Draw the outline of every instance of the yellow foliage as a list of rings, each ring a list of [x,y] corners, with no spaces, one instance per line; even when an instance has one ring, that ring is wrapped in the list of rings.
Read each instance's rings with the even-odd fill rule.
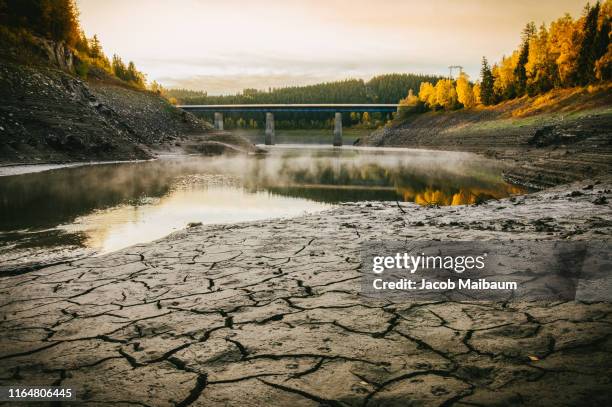
[[[428,82],[422,82],[420,86],[419,95],[419,99],[423,102],[429,106],[434,106],[436,103],[436,92],[432,84]]]
[[[562,83],[566,83],[570,82],[572,74],[575,72],[579,50],[579,46],[582,40],[582,19],[574,21],[569,14],[565,14],[565,16],[560,18],[551,24],[549,32],[549,52],[556,57],[556,61],[559,76]]]
[[[474,94],[467,75],[462,72],[456,82],[456,90],[458,101],[466,108],[470,108],[474,106],[476,101],[475,102]]]
[[[453,82],[449,79],[442,79],[437,82],[435,87],[436,103],[441,106],[445,108],[452,108],[457,101],[457,93],[453,85]]]
[[[529,48],[528,60],[525,66],[528,79],[527,83],[530,88],[537,92],[546,91],[552,88],[557,80],[556,75],[555,55],[550,49],[549,34],[545,25],[542,25],[537,35],[533,36],[530,41]]]
[[[472,90],[473,90],[474,101],[476,105],[478,105],[482,103],[480,96],[480,89],[481,91],[480,84],[478,84],[478,83],[474,85]]]
[[[416,96],[415,96],[412,89],[410,89],[408,94],[406,98],[400,100],[399,105],[402,106],[416,106],[419,100],[420,99]]]
[[[371,120],[370,113],[368,112],[364,112],[362,118],[362,123],[366,124],[370,124]]]
[[[499,64],[493,65],[492,71],[494,78],[494,90],[496,94],[504,95],[507,94],[509,88],[512,87],[515,80],[514,75],[514,71],[518,63],[519,55],[519,51],[514,51],[510,57],[503,57]]]

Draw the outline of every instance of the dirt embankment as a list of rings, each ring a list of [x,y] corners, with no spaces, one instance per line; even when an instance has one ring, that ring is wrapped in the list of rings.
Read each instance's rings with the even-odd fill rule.
[[[0,106],[0,163],[25,163],[152,158],[151,147],[174,141],[179,135],[204,132],[211,128],[207,124],[174,107],[162,98],[154,94],[98,81],[86,82],[58,69],[40,66],[26,66],[18,63],[2,61],[0,65],[0,98],[3,102]]]
[[[514,165],[505,174],[507,179],[515,183],[538,188],[542,188],[603,174],[609,174],[612,166],[612,98],[609,85],[595,89],[574,89],[554,91],[545,95],[531,98],[527,97],[501,104],[493,107],[449,112],[433,112],[414,115],[403,121],[375,132],[361,142],[361,144],[381,146],[394,146],[475,152],[507,161]]]

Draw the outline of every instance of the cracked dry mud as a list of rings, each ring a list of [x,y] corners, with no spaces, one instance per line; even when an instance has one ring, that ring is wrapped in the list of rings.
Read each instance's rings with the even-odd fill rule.
[[[423,208],[408,204],[373,203],[347,204],[326,212],[297,218],[220,226],[193,227],[149,244],[139,245],[104,256],[75,261],[0,278],[0,384],[73,386],[80,404],[93,405],[189,406],[269,406],[544,405],[610,405],[612,386],[612,305],[604,302],[502,303],[364,301],[360,293],[360,243],[369,239],[396,238],[456,240],[487,239],[610,239],[612,235],[612,210],[602,197],[610,198],[610,181],[591,186],[576,184],[525,196],[469,207]]]

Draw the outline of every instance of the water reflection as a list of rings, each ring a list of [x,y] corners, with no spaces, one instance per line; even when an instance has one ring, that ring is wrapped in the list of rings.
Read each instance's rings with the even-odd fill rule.
[[[354,149],[308,149],[303,148],[274,148],[267,157],[195,157],[176,159],[165,159],[149,162],[87,166],[0,178],[0,244],[5,250],[57,244],[89,247],[104,252],[159,238],[191,222],[226,223],[289,216],[320,210],[340,201],[383,200],[402,200],[425,204],[451,205],[476,203],[484,199],[497,198],[524,192],[520,188],[506,184],[501,178],[501,168],[495,163],[469,154],[440,152]]]

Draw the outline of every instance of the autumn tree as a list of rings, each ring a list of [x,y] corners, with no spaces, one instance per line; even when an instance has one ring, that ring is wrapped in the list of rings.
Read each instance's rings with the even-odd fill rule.
[[[415,95],[414,94],[413,89],[409,89],[408,95],[403,99],[399,100],[399,105],[406,106],[416,106],[419,100],[419,98]]]
[[[555,55],[551,52],[549,42],[549,33],[545,25],[542,24],[537,34],[532,37],[530,45],[530,51],[527,64],[525,65],[528,77],[527,86],[527,92],[531,95],[545,92],[553,88],[559,81],[558,71],[555,61]]]
[[[371,117],[369,112],[364,112],[362,116],[362,124],[364,124],[366,126],[370,126],[371,124]]]
[[[453,109],[457,107],[457,93],[451,79],[442,79],[437,82],[435,87],[436,95],[436,104],[446,109]]]
[[[470,84],[468,75],[462,72],[459,76],[456,82],[456,90],[458,101],[466,108],[472,108],[475,104],[475,100],[473,90],[471,84]]]
[[[475,105],[478,105],[482,103],[481,98],[480,100],[481,88],[479,83],[476,83],[473,87],[473,94]]]
[[[519,51],[514,51],[509,57],[502,57],[502,60],[498,63],[493,65],[491,71],[494,78],[493,91],[496,96],[502,99],[510,99],[516,97],[515,80],[514,72],[518,62],[519,55]]]
[[[416,112],[421,110],[423,106],[423,103],[419,101],[419,99],[414,93],[413,89],[409,89],[407,96],[399,101],[399,105],[397,111],[397,117],[403,118],[407,117],[408,114]]]
[[[420,86],[418,97],[423,103],[430,107],[434,107],[436,104],[436,92],[434,86],[429,82],[423,82]]]
[[[150,83],[149,88],[152,92],[159,94],[160,95],[162,95],[165,91],[165,90],[161,84],[160,84],[155,80],[154,80]]]
[[[558,78],[557,86],[572,86],[575,81],[577,59],[580,45],[580,26],[569,14],[565,14],[563,17],[558,19],[551,24],[548,37],[548,45],[551,55],[555,57],[556,71]]]
[[[596,62],[595,67],[595,75],[598,80],[605,81],[612,80],[612,45],[609,45],[606,53]]]
[[[604,4],[600,6],[599,19],[599,27],[597,35],[595,40],[595,44],[594,48],[596,61],[601,58],[607,53],[610,42],[610,38],[612,22],[612,1],[609,1]]]

